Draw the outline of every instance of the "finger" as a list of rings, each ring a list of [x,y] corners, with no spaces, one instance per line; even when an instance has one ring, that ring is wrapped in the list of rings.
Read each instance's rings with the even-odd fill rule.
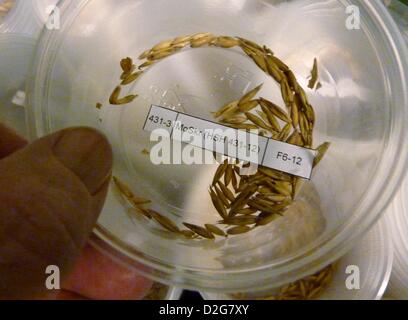
[[[64,288],[72,292],[91,299],[116,300],[140,300],[148,293],[153,283],[132,270],[115,262],[92,247],[88,245],[84,250],[74,270]]]
[[[23,138],[19,136],[16,132],[0,123],[0,159],[1,159],[24,147],[27,143],[27,141]]]
[[[61,292],[57,295],[55,299],[58,300],[88,300],[88,299],[84,297],[79,295],[65,290],[61,290]]]
[[[53,148],[54,153],[62,164],[73,172],[78,176],[88,189],[89,193],[93,195],[99,191],[102,186],[106,181],[107,176],[111,174],[112,160],[111,150],[108,144],[104,138],[91,129],[82,128],[78,130],[66,130],[57,141]],[[109,159],[107,159],[106,155],[109,155]]]
[[[62,290],[53,290],[49,292],[49,293],[45,295],[40,297],[38,300],[50,301],[57,300],[90,300],[86,298],[72,292],[66,290],[60,289]]]
[[[112,151],[105,137],[94,130],[86,128],[78,128],[64,130],[41,139],[16,152],[0,161],[0,185],[5,187],[0,189],[0,298],[29,298],[44,294],[46,277],[45,272],[47,266],[54,265],[60,267],[62,279],[66,277],[85,244],[96,221],[103,203],[111,173],[112,159]]]

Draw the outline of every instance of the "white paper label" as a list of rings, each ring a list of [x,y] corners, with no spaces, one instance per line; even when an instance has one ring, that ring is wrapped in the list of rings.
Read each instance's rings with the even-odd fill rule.
[[[307,179],[311,178],[313,163],[317,153],[315,150],[304,148],[268,138],[241,130],[237,130],[221,124],[182,113],[158,106],[152,105],[144,126],[144,130],[151,132],[157,129],[164,129],[169,133],[171,139],[190,144],[197,147],[223,154],[230,157],[238,159],[242,161],[249,161],[253,163]]]

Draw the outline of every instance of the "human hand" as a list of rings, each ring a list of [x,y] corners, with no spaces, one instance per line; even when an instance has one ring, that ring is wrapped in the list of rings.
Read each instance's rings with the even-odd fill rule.
[[[85,128],[72,128],[55,133],[29,144],[11,130],[0,124],[0,299],[49,298],[140,299],[152,285],[150,281],[108,259],[86,244],[103,206],[111,177],[112,163],[112,151],[105,137],[93,129]],[[62,281],[65,290],[58,292],[49,292],[45,286],[46,275],[45,271],[48,265],[55,265],[60,268]]]

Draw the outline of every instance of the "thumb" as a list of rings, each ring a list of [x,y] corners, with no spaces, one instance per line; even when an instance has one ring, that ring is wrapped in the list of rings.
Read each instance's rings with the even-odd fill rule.
[[[61,279],[65,279],[86,242],[97,219],[105,199],[111,174],[112,162],[112,151],[105,137],[90,128],[74,128],[61,131],[38,140],[8,157],[0,160],[0,223],[0,298],[32,298],[43,295],[46,291],[45,284],[46,276],[45,271],[48,265],[56,265],[61,269]]]

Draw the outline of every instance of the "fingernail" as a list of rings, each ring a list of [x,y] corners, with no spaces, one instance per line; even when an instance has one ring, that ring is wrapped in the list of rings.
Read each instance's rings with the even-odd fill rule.
[[[90,128],[74,128],[62,131],[61,136],[53,148],[54,153],[61,163],[79,177],[87,188],[92,196],[99,191],[101,187],[110,176],[112,168],[112,150],[106,138],[101,134],[95,130]]]

